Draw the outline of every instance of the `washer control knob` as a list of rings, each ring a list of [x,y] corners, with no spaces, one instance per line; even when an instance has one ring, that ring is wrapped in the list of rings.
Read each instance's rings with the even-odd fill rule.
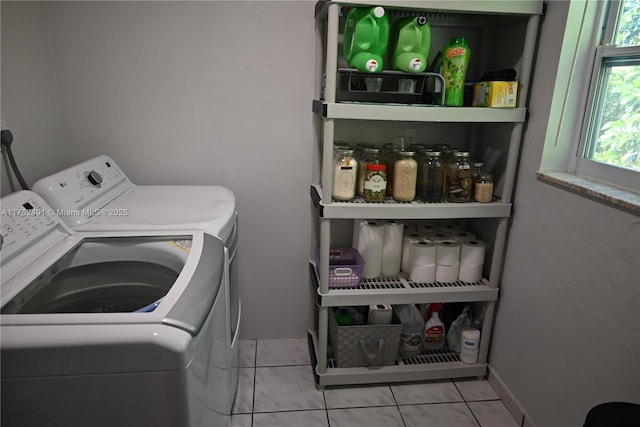
[[[86,178],[91,185],[97,188],[98,188],[102,185],[103,180],[102,176],[99,173],[94,170],[85,173]]]

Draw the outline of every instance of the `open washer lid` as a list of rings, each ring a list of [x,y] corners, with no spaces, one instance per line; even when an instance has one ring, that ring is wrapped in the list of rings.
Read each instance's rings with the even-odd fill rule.
[[[16,296],[25,294],[25,289],[52,268],[58,270],[107,262],[137,262],[171,267],[177,274],[177,278],[155,310],[149,313],[74,313],[68,316],[54,313],[2,314],[3,334],[4,326],[15,325],[64,324],[134,324],[150,323],[168,325],[182,329],[191,335],[197,335],[226,277],[224,272],[228,260],[222,240],[201,231],[141,232],[132,231],[110,232],[75,232],[64,225],[42,198],[33,192],[21,191],[2,198],[2,210],[1,223],[3,242],[1,250],[2,279],[0,291],[2,304],[2,313],[11,312],[7,308]]]
[[[236,203],[234,193],[226,187],[209,185],[175,186],[138,186],[133,184],[115,162],[109,156],[101,155],[42,179],[33,185],[33,191],[39,194],[53,207],[64,222],[77,230],[140,230],[180,228],[199,228],[219,237],[226,243],[232,235],[236,214]]]

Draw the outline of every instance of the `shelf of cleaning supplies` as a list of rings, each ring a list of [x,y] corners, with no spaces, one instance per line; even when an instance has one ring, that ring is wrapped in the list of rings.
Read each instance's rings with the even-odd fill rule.
[[[352,102],[329,103],[315,99],[312,106],[313,112],[325,118],[333,119],[397,121],[468,123],[523,123],[526,119],[526,108],[509,108],[465,107],[446,107],[421,104],[387,104]]]
[[[323,218],[338,219],[342,218],[381,219],[455,219],[478,218],[508,218],[511,214],[511,204],[501,202],[497,199],[490,203],[479,203],[475,202],[463,203],[453,203],[439,202],[435,203],[423,202],[418,200],[410,202],[396,202],[390,198],[385,199],[385,202],[377,203],[365,202],[360,196],[349,202],[335,201],[326,204],[322,200],[322,186],[313,184],[310,189],[311,197],[319,216]]]
[[[446,13],[489,14],[520,15],[539,15],[543,13],[543,0],[493,1],[463,0],[450,1],[452,0],[434,0],[428,1],[406,0],[381,0],[375,2],[375,5],[395,9],[409,9],[413,11],[418,10]],[[331,4],[338,4],[346,6],[360,6],[371,7],[372,2],[365,0],[333,0],[331,1],[322,1],[317,3],[315,13],[317,18],[325,17],[327,13],[327,7]]]
[[[369,368],[365,367],[347,368],[335,368],[332,359],[328,359],[326,372],[320,372],[317,365],[318,355],[316,351],[319,347],[317,331],[309,329],[308,334],[308,339],[316,383],[321,388],[326,386],[401,382],[444,379],[467,377],[480,377],[487,374],[487,364],[467,364],[460,361],[457,354],[449,351],[433,351],[408,359],[396,365]]]
[[[371,279],[362,279],[359,286],[348,288],[330,288],[327,294],[320,293],[319,278],[314,260],[310,260],[309,267],[311,282],[318,294],[317,304],[324,307],[347,306],[357,306],[375,304],[406,304],[411,303],[416,304],[438,302],[446,303],[457,302],[488,301],[497,301],[499,289],[491,286],[487,279],[472,283],[458,281],[450,283],[435,282],[431,283],[418,283],[411,280],[406,274],[390,277],[382,277]]]

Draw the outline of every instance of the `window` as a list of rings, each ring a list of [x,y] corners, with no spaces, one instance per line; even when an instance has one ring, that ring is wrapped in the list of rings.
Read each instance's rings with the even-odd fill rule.
[[[539,175],[544,177],[546,172],[557,171],[601,181],[629,189],[634,193],[640,192],[640,0],[586,0],[569,2],[558,71],[556,78],[544,151]],[[640,200],[635,194],[633,200]]]
[[[592,72],[590,80],[590,88],[581,135],[580,158],[577,167],[578,171],[586,171],[588,175],[597,175],[598,163],[640,172],[640,0],[605,1],[601,4],[602,30],[599,45],[594,48]],[[596,163],[583,165],[584,161]]]

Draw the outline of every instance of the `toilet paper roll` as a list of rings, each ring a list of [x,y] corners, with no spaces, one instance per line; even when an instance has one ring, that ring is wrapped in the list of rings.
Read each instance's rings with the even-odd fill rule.
[[[481,265],[485,263],[484,262],[486,246],[485,242],[477,239],[470,239],[462,242],[460,252],[460,263],[463,264]]]
[[[363,277],[369,279],[380,276],[381,272],[382,252],[383,248],[384,224],[373,221],[367,221],[360,229],[357,248],[364,261],[363,273]]]
[[[410,269],[410,276],[411,280],[417,283],[433,283],[436,279],[436,271],[437,267],[436,264],[431,264],[429,265],[412,265]]]
[[[459,263],[460,255],[460,243],[454,240],[445,240],[443,241],[436,242],[436,263],[443,265],[453,265]]]
[[[452,233],[459,232],[461,229],[459,225],[450,223],[444,223],[438,225],[438,230],[442,232],[448,233]]]
[[[439,232],[437,224],[431,223],[421,223],[423,224],[419,224],[417,228],[417,232],[427,235],[431,233]]]
[[[451,265],[444,265],[436,264],[436,281],[444,283],[449,283],[454,282],[458,280],[459,269],[460,265],[456,263],[457,264]]]
[[[430,240],[434,242],[438,242],[448,240],[452,239],[451,238],[451,234],[449,233],[444,232],[440,231],[434,231],[436,232],[428,233],[426,236],[427,239]]]
[[[392,309],[391,305],[385,304],[370,304],[369,309],[367,322],[369,325],[386,324],[390,324],[392,320]]]
[[[401,270],[405,272],[409,273],[411,264],[410,261],[410,245],[414,242],[418,242],[422,240],[422,235],[416,232],[411,233],[405,233],[403,240],[402,254],[401,265]]]
[[[410,266],[423,265],[430,265],[436,263],[436,257],[437,249],[436,244],[432,242],[421,241],[411,243],[410,248]]]
[[[384,225],[382,258],[381,267],[381,274],[384,276],[392,276],[400,273],[404,225],[395,221],[387,221]]]
[[[403,232],[405,235],[408,234],[415,233],[417,232],[415,224],[404,224],[404,227]]]
[[[452,239],[457,241],[461,243],[465,241],[466,240],[471,240],[476,238],[475,234],[467,231],[461,230],[461,231],[453,233],[451,236]]]
[[[471,283],[473,283],[481,281],[482,277],[483,268],[483,264],[478,265],[468,264],[460,264],[458,277],[460,281]]]

